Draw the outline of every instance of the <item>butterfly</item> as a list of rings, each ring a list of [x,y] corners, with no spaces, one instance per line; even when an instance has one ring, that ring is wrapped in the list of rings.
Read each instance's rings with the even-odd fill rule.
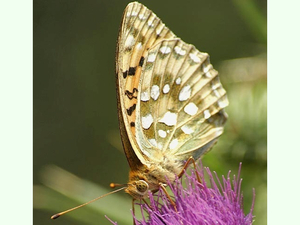
[[[190,159],[197,160],[212,148],[223,131],[227,116],[223,109],[229,104],[226,93],[219,80],[218,73],[210,63],[209,54],[200,52],[192,45],[186,43],[179,38],[150,10],[142,4],[137,2],[131,2],[125,9],[119,32],[116,54],[116,72],[119,126],[124,150],[130,167],[129,180],[125,192],[129,193],[134,199],[145,199],[148,195],[148,191],[156,192],[160,187],[164,187],[167,181],[173,182],[177,176],[181,176]]]
[[[55,219],[69,212],[91,203],[110,194],[123,190],[132,196],[133,200],[144,199],[148,197],[148,191],[156,192],[161,188],[167,193],[165,187],[167,182],[173,182],[177,177],[181,177],[185,169],[191,161],[194,162],[210,150],[222,133],[228,115],[223,110],[228,104],[226,93],[221,84],[217,72],[210,63],[208,54],[200,52],[192,45],[186,43],[179,38],[150,10],[138,2],[129,3],[125,9],[119,33],[116,54],[116,78],[119,125],[124,151],[130,167],[129,181],[124,187],[101,196],[81,205],[53,215],[50,219]],[[176,210],[175,203],[169,198]],[[111,187],[120,186],[112,183]]]

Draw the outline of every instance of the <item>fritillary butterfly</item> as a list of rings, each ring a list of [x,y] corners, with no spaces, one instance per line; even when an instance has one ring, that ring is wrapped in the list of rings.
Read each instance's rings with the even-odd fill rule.
[[[50,218],[55,219],[62,215],[86,205],[108,195],[124,189],[135,199],[143,199],[148,197],[148,190],[156,192],[160,187],[164,189],[167,180],[173,182],[177,176],[181,176],[184,170],[190,161],[199,159],[203,154],[210,150],[222,133],[227,116],[223,109],[228,105],[226,93],[221,84],[217,72],[210,63],[208,54],[200,52],[192,45],[185,43],[166,27],[158,17],[150,10],[140,3],[132,2],[125,9],[118,39],[116,67],[119,122],[123,147],[131,170],[129,174],[129,181],[124,187],[99,197],[81,205],[54,215]],[[117,186],[111,183],[112,187]]]
[[[210,63],[208,54],[200,52],[192,45],[185,43],[163,24],[161,20],[150,10],[140,3],[132,2],[125,9],[118,37],[116,66],[117,80],[117,89],[120,129],[123,146],[130,167],[129,182],[125,191],[135,199],[142,199],[147,197],[147,190],[155,192],[168,180],[172,182],[176,176],[181,175],[187,161],[191,158],[197,160],[213,146],[223,131],[223,127],[227,117],[224,109],[228,104],[226,93],[221,84],[217,72]]]

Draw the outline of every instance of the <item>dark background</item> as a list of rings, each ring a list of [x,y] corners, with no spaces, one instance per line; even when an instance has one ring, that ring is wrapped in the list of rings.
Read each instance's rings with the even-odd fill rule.
[[[125,156],[122,152],[118,128],[115,86],[115,50],[118,31],[123,11],[130,1],[76,0],[34,0],[33,48],[34,56],[34,159],[34,224],[93,224],[83,221],[71,220],[66,216],[54,222],[49,219],[52,214],[64,209],[43,199],[40,190],[46,187],[43,176],[46,165],[55,165],[77,176],[105,187],[111,182],[126,183],[129,169]],[[220,73],[221,79],[228,93],[230,104],[227,110],[229,117],[224,134],[217,145],[203,160],[204,165],[209,166],[211,170],[216,170],[219,175],[226,174],[231,169],[235,174],[240,161],[244,163],[242,171],[245,213],[249,212],[252,199],[252,188],[256,188],[255,224],[259,225],[266,224],[266,49],[266,0],[225,1],[221,0],[204,1],[200,0],[178,1],[180,0],[146,1],[141,2],[157,14],[172,31],[186,42],[194,44],[199,50],[210,54],[212,64]],[[96,212],[96,224],[107,224],[104,215]],[[74,207],[79,202],[71,202],[66,208]],[[128,196],[127,201],[132,202]],[[64,198],[58,194],[58,198]]]

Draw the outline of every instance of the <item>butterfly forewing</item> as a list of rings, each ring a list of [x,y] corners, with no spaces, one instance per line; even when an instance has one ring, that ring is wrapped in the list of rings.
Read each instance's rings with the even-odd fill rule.
[[[148,54],[148,49],[156,44],[160,40],[164,40],[175,36],[161,21],[155,14],[144,6],[138,3],[130,3],[125,9],[118,39],[116,69],[117,67],[117,73],[119,108],[122,118],[120,118],[121,126],[125,126],[125,130],[122,132],[127,132],[127,134],[122,134],[123,144],[129,141],[124,139],[128,138],[135,152],[126,152],[126,149],[132,149],[126,145],[124,148],[128,158],[128,154],[136,154],[142,163],[148,163],[144,160],[145,156],[141,151],[142,150],[138,145],[136,138],[136,117],[139,91],[138,88],[140,81],[141,71],[145,58]]]
[[[161,154],[157,154],[158,152],[172,155],[183,161],[192,156],[196,159],[211,148],[223,131],[223,127],[227,117],[223,109],[228,105],[227,95],[219,80],[217,72],[210,63],[208,54],[200,52],[192,45],[185,43],[171,32],[154,13],[141,4],[136,2],[129,4],[125,10],[118,40],[117,57],[118,89],[121,123],[124,127],[122,136],[124,145],[132,145],[124,147],[127,157],[135,154],[142,164],[148,165],[150,161],[160,161]]]

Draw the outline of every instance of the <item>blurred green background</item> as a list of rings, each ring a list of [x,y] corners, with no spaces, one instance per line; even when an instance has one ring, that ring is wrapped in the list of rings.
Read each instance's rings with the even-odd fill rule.
[[[126,159],[122,151],[118,128],[115,86],[115,50],[118,31],[123,11],[129,1],[113,0],[34,0],[34,50],[34,190],[34,224],[53,224],[57,225],[78,224],[110,224],[103,215],[107,215],[121,224],[130,224],[131,197],[123,193],[115,194],[54,221],[50,220],[51,215],[89,200],[109,191],[109,182],[126,183],[129,169]],[[229,116],[224,133],[212,151],[203,158],[203,164],[220,175],[225,174],[230,170],[236,174],[239,162],[243,162],[242,172],[245,214],[249,212],[252,199],[252,187],[256,190],[255,211],[255,225],[263,225],[267,223],[267,44],[267,0],[214,0],[210,1],[198,0],[181,1],[177,0],[147,0],[141,2],[157,14],[172,31],[186,42],[194,44],[199,50],[210,54],[212,63],[219,72],[223,84],[228,93],[230,105],[226,110]]]

